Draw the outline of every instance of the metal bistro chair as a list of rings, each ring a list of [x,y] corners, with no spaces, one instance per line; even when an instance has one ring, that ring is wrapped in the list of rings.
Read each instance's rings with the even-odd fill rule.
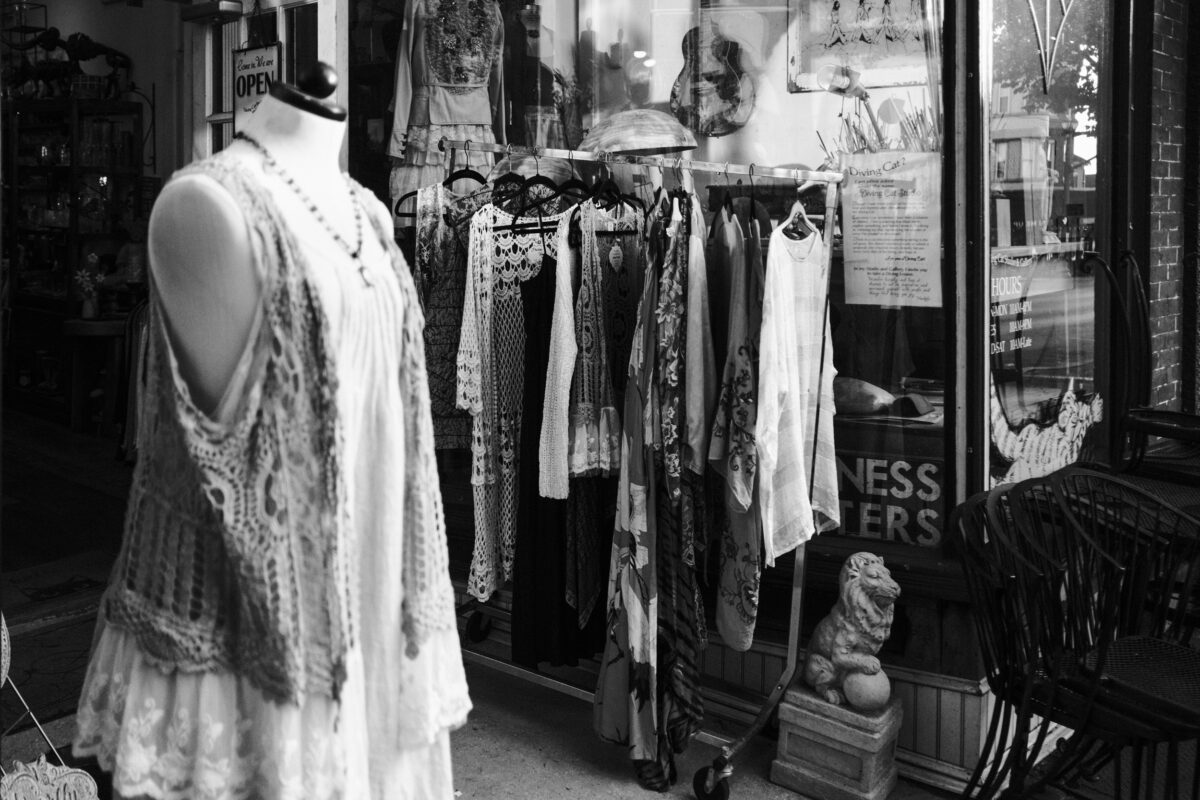
[[[1030,755],[1015,772],[1012,783],[1018,793],[1035,794],[1048,785],[1079,797],[1079,778],[1094,778],[1105,765],[1112,763],[1114,773],[1113,794],[1120,798],[1124,782],[1122,753],[1132,753],[1131,785],[1154,785],[1153,760],[1149,772],[1142,774],[1143,755],[1157,743],[1169,740],[1173,734],[1107,689],[1099,674],[1110,662],[1112,641],[1119,636],[1121,597],[1130,577],[1125,565],[1074,520],[1060,502],[1051,477],[1033,479],[994,490],[988,504],[992,522],[1007,534],[1009,542],[1036,568],[1037,579],[1018,584],[1029,612],[1026,618],[1035,640],[1033,670],[1043,682],[1034,713],[1040,717],[1034,744],[1025,751]],[[1070,737],[1059,742],[1052,754],[1034,766],[1028,762],[1040,752],[1053,722],[1072,729]]]
[[[974,614],[977,637],[987,681],[995,699],[980,756],[962,796],[991,800],[1016,776],[1018,785],[1029,769],[1027,745],[1038,695],[1044,696],[1044,679],[1029,667],[1034,663],[1034,641],[1022,583],[1041,578],[1036,569],[990,521],[987,506],[992,493],[984,492],[970,498],[953,511],[949,528],[957,534],[964,574]]]
[[[1089,653],[1080,666],[1095,677],[1113,705],[1157,728],[1167,746],[1166,792],[1169,797],[1178,796],[1179,743],[1200,739],[1200,522],[1133,484],[1112,475],[1081,468],[1067,468],[1051,476],[1055,494],[1069,517],[1124,567],[1125,576],[1116,599],[1116,628],[1103,663],[1096,663]],[[1191,797],[1200,794],[1200,772],[1192,765]]]
[[[1109,702],[1101,681],[1080,669],[1089,652],[1098,664],[1105,664],[1106,642],[1112,638],[1117,604],[1112,593],[1095,595],[1095,586],[1120,585],[1121,565],[1074,529],[1043,478],[978,494],[956,509],[951,528],[959,533],[963,564],[988,681],[996,699],[981,757],[962,796],[982,799],[1032,797],[1048,784],[1073,793],[1073,782],[1109,762],[1115,753],[1163,738],[1157,728]],[[1039,765],[1039,758],[1055,723],[1071,729],[1073,734]],[[1116,787],[1122,785],[1119,761]]]

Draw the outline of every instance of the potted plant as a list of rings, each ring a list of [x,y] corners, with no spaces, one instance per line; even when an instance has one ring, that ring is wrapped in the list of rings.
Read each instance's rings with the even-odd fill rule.
[[[98,256],[94,253],[87,255],[87,266],[77,270],[74,274],[74,280],[82,302],[80,314],[81,318],[90,319],[95,318],[98,313],[97,297],[102,278],[97,269],[99,261]]]

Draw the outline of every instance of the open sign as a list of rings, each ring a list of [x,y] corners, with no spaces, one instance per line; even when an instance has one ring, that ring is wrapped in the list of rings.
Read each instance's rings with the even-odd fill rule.
[[[266,46],[233,51],[234,129],[239,130],[248,118],[257,108],[263,97],[267,95],[273,82],[278,79],[280,56],[279,43]]]

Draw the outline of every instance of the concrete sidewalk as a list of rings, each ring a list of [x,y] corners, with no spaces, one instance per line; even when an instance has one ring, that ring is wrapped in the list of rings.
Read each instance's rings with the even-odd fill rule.
[[[633,769],[622,748],[600,742],[592,731],[590,703],[479,665],[467,663],[467,676],[475,708],[465,727],[454,734],[452,740],[456,785],[464,800],[563,800],[567,798],[646,800],[656,797],[692,798],[691,781],[696,770],[710,764],[719,751],[715,746],[694,743],[678,762],[679,782],[664,796],[639,788]],[[798,795],[769,781],[770,764],[775,752],[775,740],[760,735],[747,749],[730,781],[732,800],[797,800]],[[901,780],[889,800],[946,800],[954,795]]]

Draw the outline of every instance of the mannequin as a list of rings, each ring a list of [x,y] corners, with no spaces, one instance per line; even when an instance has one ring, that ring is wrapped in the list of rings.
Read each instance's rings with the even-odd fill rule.
[[[228,384],[253,328],[261,297],[261,277],[252,269],[251,245],[244,213],[225,189],[206,175],[185,175],[167,183],[153,207],[148,238],[151,271],[156,282],[184,376],[200,409],[213,412]],[[354,229],[353,210],[338,160],[346,128],[345,112],[338,108],[328,115],[304,100],[297,90],[277,82],[241,131],[263,145],[309,197],[321,198],[323,212],[335,230],[345,231],[348,239]],[[227,151],[256,162],[260,156],[247,141],[235,139]]]
[[[400,228],[411,225],[415,191],[443,180],[447,155],[437,146],[442,137],[483,143],[504,142],[506,107],[503,73],[504,23],[499,0],[411,0],[406,4],[404,26],[396,58],[395,93],[392,100],[393,124],[388,148],[393,164],[389,180],[391,201]],[[492,163],[491,154],[471,151],[460,155],[459,164],[488,174]]]
[[[333,91],[328,76],[296,88],[277,83],[228,148],[173,175],[152,210],[149,238],[151,286],[139,448],[122,546],[101,609],[78,712],[74,752],[113,773],[114,797],[225,797],[234,800],[450,800],[453,796],[449,733],[464,723],[471,706],[462,667],[437,473],[419,304],[409,269],[394,244],[389,209],[338,168],[346,112],[319,100]]]

